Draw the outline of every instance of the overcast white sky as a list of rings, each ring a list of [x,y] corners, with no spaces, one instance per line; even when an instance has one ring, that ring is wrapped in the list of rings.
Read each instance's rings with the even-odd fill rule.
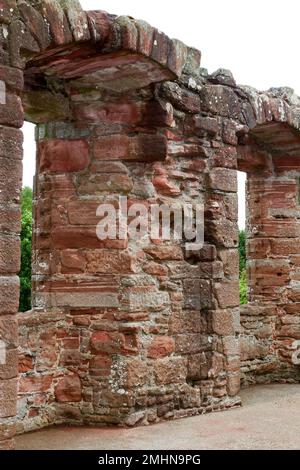
[[[176,0],[154,0],[150,1],[136,0],[81,0],[82,7],[86,10],[100,9],[119,15],[127,15],[144,20],[163,31],[171,37],[180,39],[188,45],[202,50],[202,66],[208,68],[210,73],[221,67],[231,69],[238,83],[250,85],[260,89],[267,89],[273,86],[291,86],[300,96],[300,76],[299,29],[300,2],[296,0],[253,0],[249,1],[235,0],[189,0],[184,2]],[[35,163],[32,125],[25,124],[24,129],[25,140],[24,177],[23,184],[32,186]],[[244,205],[243,198],[244,178],[239,176],[240,208],[240,226],[244,225]]]

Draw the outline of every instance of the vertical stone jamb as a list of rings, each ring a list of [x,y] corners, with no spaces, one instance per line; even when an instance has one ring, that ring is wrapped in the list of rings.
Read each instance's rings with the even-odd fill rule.
[[[236,163],[236,151],[231,147],[223,147],[214,151],[214,164],[219,164],[216,156],[223,153],[232,155],[234,164],[231,168],[216,166],[212,168],[209,174],[206,202],[206,229],[205,233],[210,243],[215,245],[217,259],[221,262],[222,270],[222,275],[216,276],[212,275],[213,308],[210,310],[212,339],[215,345],[213,355],[214,367],[216,374],[213,392],[215,396],[227,393],[229,397],[237,397],[240,387],[240,360],[239,337],[239,326],[238,259],[237,190],[237,174],[235,169]]]
[[[0,449],[10,449],[13,445],[12,439],[15,431],[14,422],[14,417],[16,413],[17,383],[17,328],[15,315],[18,309],[19,301],[19,280],[17,274],[20,268],[20,199],[22,180],[22,133],[19,129],[23,123],[23,113],[20,95],[23,85],[22,71],[5,65],[0,65],[0,77],[1,93],[0,100]]]

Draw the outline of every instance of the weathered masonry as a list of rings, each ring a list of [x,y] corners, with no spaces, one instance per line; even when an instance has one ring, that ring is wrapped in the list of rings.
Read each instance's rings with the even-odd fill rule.
[[[290,89],[283,88],[261,93],[250,88],[237,86],[230,72],[220,70],[209,76],[200,66],[200,52],[168,37],[144,22],[99,11],[84,12],[76,0],[0,0],[0,80],[5,87],[5,100],[0,106],[0,339],[7,345],[6,360],[0,366],[0,449],[12,448],[14,434],[57,423],[136,425],[233,407],[240,404],[239,393],[241,377],[243,384],[278,381],[299,381],[299,367],[292,363],[293,343],[300,338],[300,101]],[[116,204],[120,195],[126,195],[130,204],[199,202],[205,205],[205,246],[196,253],[186,252],[184,241],[159,243],[157,239],[138,246],[129,240],[99,240],[96,235],[96,209],[102,201]],[[22,175],[22,125],[24,119],[36,123],[37,167],[35,182],[33,261],[33,311],[18,315],[20,243],[20,194]],[[249,303],[240,309],[238,290],[237,169],[247,172]]]

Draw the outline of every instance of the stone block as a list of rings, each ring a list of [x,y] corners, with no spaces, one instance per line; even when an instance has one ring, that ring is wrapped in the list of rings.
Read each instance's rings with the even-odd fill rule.
[[[4,380],[11,379],[17,377],[18,373],[18,353],[17,349],[11,349],[7,348],[6,351],[5,359],[5,363],[3,365],[0,361],[0,380]]]
[[[93,152],[94,158],[102,160],[114,160],[147,161],[163,160],[166,158],[167,150],[166,140],[164,136],[147,134],[139,134],[139,135],[131,137],[124,135],[117,135],[101,137],[94,141],[93,146]]]
[[[0,339],[5,342],[7,348],[14,349],[18,346],[18,327],[17,320],[15,316],[16,315],[2,315],[4,314],[0,315]]]
[[[233,312],[230,310],[217,310],[212,312],[212,324],[213,332],[217,334],[222,336],[226,336],[233,335],[235,332],[235,325],[234,321]]]
[[[14,236],[4,235],[0,235],[0,273],[11,274],[18,273],[20,269],[20,259],[21,255],[20,246],[20,239]]]
[[[166,65],[168,60],[168,56],[170,39],[162,32],[155,29],[153,34],[152,41],[152,45],[151,58],[156,61],[163,65]]]
[[[88,272],[93,274],[98,273],[108,273],[112,274],[117,273],[129,273],[134,271],[134,260],[132,256],[128,253],[124,253],[123,251],[115,250],[117,251],[107,250],[95,250],[86,253],[87,264],[86,268]]]
[[[147,352],[147,356],[152,359],[156,359],[165,357],[171,355],[175,348],[174,339],[170,337],[164,336],[161,336],[154,338],[152,342],[151,342]]]
[[[106,353],[111,354],[116,354],[120,352],[124,343],[124,337],[121,333],[115,332],[98,331],[93,333],[91,337],[91,349],[94,354],[102,354]]]
[[[170,101],[173,106],[181,111],[193,114],[198,114],[201,108],[201,103],[199,95],[181,86],[174,82],[167,82],[162,85],[162,89],[161,93],[166,99]]]
[[[19,380],[19,393],[24,394],[39,393],[48,392],[51,386],[53,379],[53,375],[44,375],[40,374],[38,375],[34,375],[22,376]]]
[[[37,42],[34,38],[25,24],[21,21],[17,19],[11,22],[9,26],[9,42],[10,62],[12,66],[17,68],[24,69],[26,64],[26,60],[40,52],[40,48]]]
[[[39,157],[39,167],[41,172],[47,171],[52,172],[77,172],[85,169],[89,162],[89,154],[87,141],[83,140],[61,140],[58,139],[54,140],[45,140],[40,142],[38,147]]]
[[[22,147],[23,139],[22,131],[12,128],[0,126],[0,158],[7,158],[11,160],[19,159],[21,160],[23,156],[23,151]]]
[[[18,203],[20,199],[20,195],[22,182],[22,165],[21,161],[17,160],[17,161],[4,158],[0,158],[0,203]]]
[[[230,281],[226,281],[215,283],[214,290],[218,304],[221,309],[225,309],[229,307],[234,307],[239,305],[239,289],[237,280]]]
[[[76,375],[67,375],[58,381],[54,391],[57,402],[80,402],[82,398],[82,390],[80,378]]]
[[[210,281],[202,279],[186,279],[183,281],[184,303],[184,308],[193,310],[210,308],[212,304],[212,293],[211,288]]]
[[[61,271],[63,273],[79,273],[84,271],[86,266],[86,260],[84,255],[82,254],[77,250],[65,250],[61,252],[61,262],[62,266]]]
[[[118,307],[119,305],[118,293],[112,292],[80,292],[76,292],[76,290],[73,292],[52,292],[48,300],[51,306],[56,307],[70,307],[74,308],[95,307],[101,308],[110,307]]]
[[[241,112],[241,106],[237,95],[232,88],[226,86],[218,85],[207,85],[202,88],[200,93],[201,103],[201,108],[202,110],[216,115],[220,115],[226,117],[239,120]]]
[[[13,67],[9,67],[0,65],[0,80],[6,83],[6,90],[8,90],[12,92],[21,92],[23,89],[24,84],[24,80],[23,75],[21,71]]]
[[[148,368],[146,362],[140,359],[133,359],[129,361],[126,367],[126,388],[130,389],[134,387],[141,387],[145,385],[150,382],[151,375],[150,368]]]
[[[87,11],[87,18],[89,26],[91,37],[94,42],[101,42],[102,44],[106,42],[108,38],[110,33],[112,20],[107,12],[103,11]]]
[[[157,245],[159,246],[148,247],[150,248],[145,248],[144,251],[155,259],[160,260],[183,260],[183,252],[181,247],[179,246],[174,245],[170,246],[163,246]]]
[[[43,16],[49,25],[52,39],[54,45],[58,46],[70,43],[74,40],[70,29],[67,17],[64,12],[63,8],[60,4],[60,0],[43,0],[40,10]]]
[[[8,91],[7,90],[5,97],[5,104],[0,103],[0,124],[2,125],[11,126],[17,128],[21,128],[23,124],[24,120],[24,115],[23,111],[22,104],[20,97]]]
[[[69,24],[73,37],[76,42],[80,41],[88,41],[90,38],[90,34],[87,16],[86,12],[82,8],[79,0],[59,0],[60,4],[63,8]]]
[[[211,189],[220,191],[231,192],[237,192],[237,175],[236,171],[230,169],[222,168],[215,168],[209,172],[209,185]]]
[[[16,412],[17,387],[17,379],[13,378],[8,380],[0,380],[0,418],[6,418],[15,416]]]
[[[235,396],[239,393],[240,389],[240,373],[238,372],[234,372],[236,373],[230,373],[227,377],[227,392],[230,397]]]
[[[169,69],[174,72],[176,76],[180,77],[183,69],[186,63],[188,54],[188,48],[180,41],[176,39],[171,39],[170,44],[168,55],[168,60],[167,64]]]
[[[18,8],[22,18],[28,29],[38,44],[41,49],[44,50],[50,45],[51,39],[47,25],[39,11],[28,3],[24,1],[20,1],[22,2],[18,2]]]
[[[0,306],[1,304],[0,316],[3,314],[16,313],[19,305],[19,278],[16,276],[2,276],[0,279]]]
[[[187,363],[185,359],[178,357],[172,358],[158,359],[156,362],[154,367],[157,385],[165,385],[175,383],[181,383],[185,381],[187,373]]]

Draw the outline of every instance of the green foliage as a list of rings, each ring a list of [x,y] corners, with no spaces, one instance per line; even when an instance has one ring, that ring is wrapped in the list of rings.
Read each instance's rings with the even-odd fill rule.
[[[19,310],[23,312],[31,309],[31,269],[32,235],[32,188],[26,187],[22,189],[21,212],[22,212],[21,219],[21,269],[19,274],[20,280],[20,297]]]
[[[247,302],[247,290],[246,267],[246,239],[245,230],[240,230],[239,233],[239,280],[240,300],[240,304],[246,304]]]
[[[246,270],[245,270],[240,273],[239,284],[240,300],[240,305],[247,304],[247,285],[246,274]]]
[[[246,266],[246,239],[245,230],[240,230],[239,233],[239,266],[240,274],[245,270]]]

